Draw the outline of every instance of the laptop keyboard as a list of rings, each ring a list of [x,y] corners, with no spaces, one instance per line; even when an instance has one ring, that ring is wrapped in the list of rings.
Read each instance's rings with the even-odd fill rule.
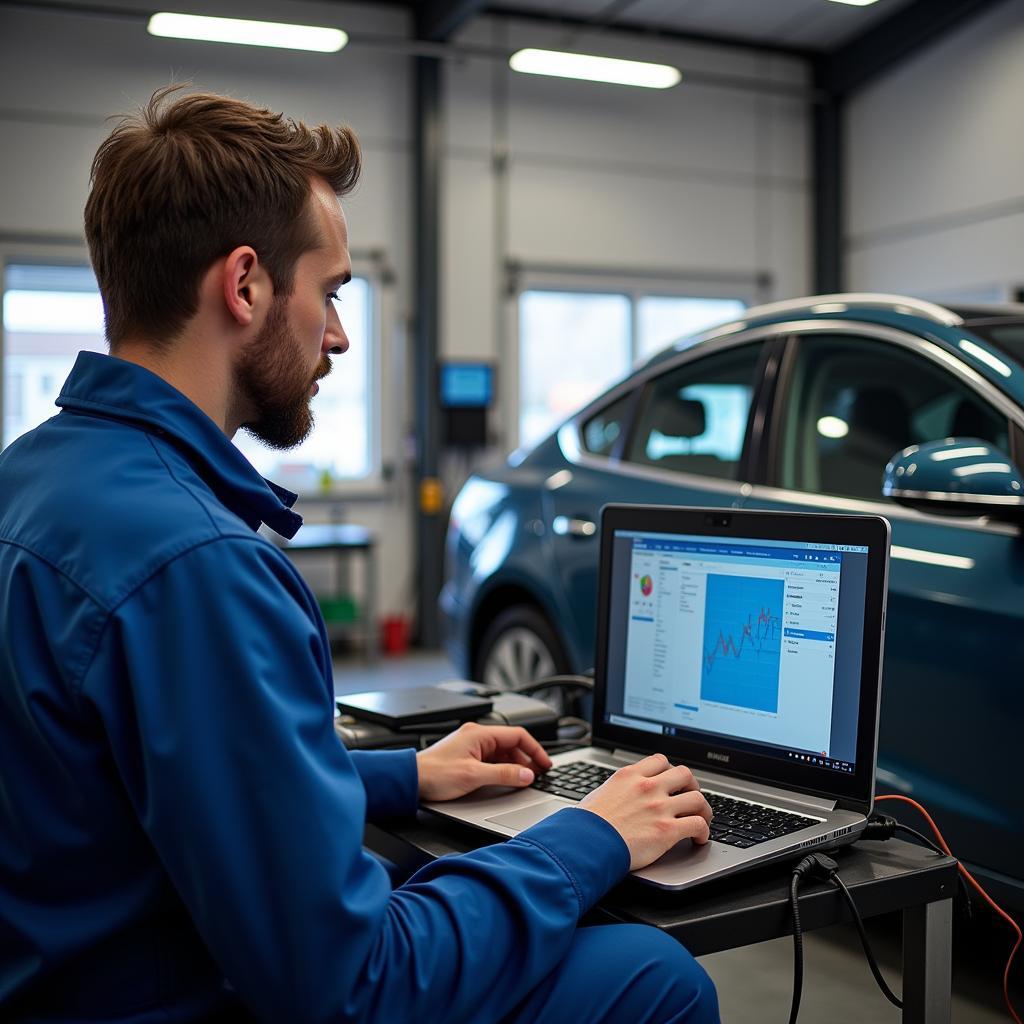
[[[748,848],[820,823],[819,819],[796,814],[768,806],[703,790],[704,795],[715,814],[711,824],[711,840],[740,848]],[[543,792],[573,800],[580,800],[608,779],[615,771],[601,765],[581,761],[555,767],[535,780],[533,787]]]

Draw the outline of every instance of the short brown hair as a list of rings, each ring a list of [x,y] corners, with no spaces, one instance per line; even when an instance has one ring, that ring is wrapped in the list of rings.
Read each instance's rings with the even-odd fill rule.
[[[197,310],[200,279],[214,261],[241,245],[252,245],[278,293],[290,294],[297,258],[318,243],[308,203],[313,175],[323,177],[339,196],[349,193],[358,179],[361,162],[359,144],[350,127],[313,127],[235,99],[212,94],[188,93],[173,98],[181,84],[160,88],[137,115],[125,117],[101,145],[92,164],[90,193],[85,209],[85,229],[91,257],[104,302],[107,340],[112,346],[133,335],[159,345],[175,337]]]

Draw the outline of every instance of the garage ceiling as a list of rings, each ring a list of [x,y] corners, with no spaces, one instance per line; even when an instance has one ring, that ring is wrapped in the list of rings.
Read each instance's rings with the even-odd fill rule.
[[[597,25],[714,36],[770,46],[826,51],[836,48],[909,4],[912,0],[880,0],[864,8],[825,0],[558,0],[557,7],[548,0],[501,0],[497,3],[483,5],[484,11],[499,9],[504,12],[551,16],[555,13],[574,20],[590,21]]]

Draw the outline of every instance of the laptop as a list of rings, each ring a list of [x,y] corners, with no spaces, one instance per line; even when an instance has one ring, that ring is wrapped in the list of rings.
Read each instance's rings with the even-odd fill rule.
[[[524,791],[489,787],[455,801],[424,805],[434,813],[509,837],[580,799],[618,768],[658,751],[692,769],[715,812],[708,844],[684,840],[651,865],[633,873],[641,882],[676,891],[762,865],[856,840],[873,805],[890,536],[890,525],[882,517],[608,504],[601,515],[597,634],[591,746],[553,756],[554,767]]]

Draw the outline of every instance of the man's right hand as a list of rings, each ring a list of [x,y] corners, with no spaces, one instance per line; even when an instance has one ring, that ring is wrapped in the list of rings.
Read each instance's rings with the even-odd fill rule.
[[[621,769],[581,801],[580,806],[602,817],[616,829],[626,844],[630,854],[630,871],[642,868],[656,860],[682,839],[690,838],[700,845],[708,841],[712,811],[690,769],[684,766],[673,766],[663,754],[654,754]]]

